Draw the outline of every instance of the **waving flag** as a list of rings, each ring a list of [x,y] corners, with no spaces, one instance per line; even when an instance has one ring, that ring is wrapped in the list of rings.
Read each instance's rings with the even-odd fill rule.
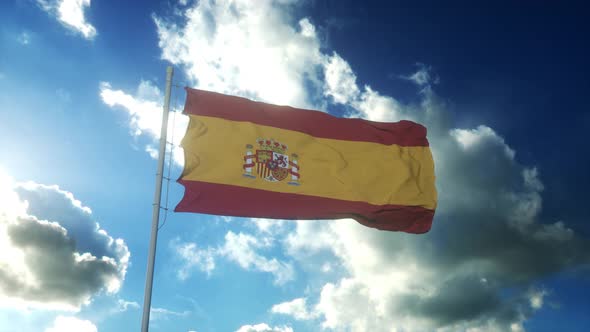
[[[284,219],[329,219],[352,218],[364,225],[382,230],[424,233],[430,229],[437,201],[435,185],[434,165],[426,135],[426,127],[409,121],[383,123],[357,119],[337,118],[322,112],[256,102],[243,98],[188,88],[184,113],[191,117],[183,142],[185,165],[179,181],[185,188],[184,196],[174,211],[233,216]]]

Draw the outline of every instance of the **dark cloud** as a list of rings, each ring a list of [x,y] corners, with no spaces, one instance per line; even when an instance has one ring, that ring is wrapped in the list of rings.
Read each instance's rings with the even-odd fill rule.
[[[533,224],[519,229],[511,225],[508,219],[492,218],[475,214],[466,214],[453,220],[460,231],[453,232],[449,231],[442,234],[434,234],[440,244],[439,250],[430,253],[425,258],[442,269],[460,268],[462,266],[477,266],[480,274],[499,279],[507,283],[529,282],[541,277],[570,268],[590,263],[590,246],[589,242],[562,228],[561,224]]]
[[[479,328],[488,331],[524,330],[523,323],[541,307],[547,293],[539,282],[546,277],[574,269],[588,270],[590,266],[590,241],[579,236],[562,221],[541,220],[543,186],[536,169],[518,164],[516,154],[494,130],[485,126],[467,130],[452,128],[444,119],[447,112],[431,90],[425,90],[423,103],[418,107],[403,107],[390,112],[388,120],[407,118],[426,124],[435,161],[439,202],[432,230],[421,236],[368,230],[352,224],[340,223],[297,224],[296,232],[287,237],[288,251],[300,259],[310,259],[302,253],[329,249],[342,262],[348,275],[337,284],[326,284],[320,294],[318,307],[325,317],[324,325],[338,329],[386,331],[393,327],[411,331],[433,330],[452,331]],[[364,98],[370,102],[366,112],[396,104],[390,98],[369,90]],[[375,309],[368,311],[357,309],[360,303]]]
[[[93,219],[90,209],[81,205],[81,202],[75,200],[72,194],[59,189],[57,186],[47,186],[29,183],[14,188],[20,199],[29,203],[27,210],[28,214],[36,217],[41,220],[58,221],[60,225],[66,229],[74,242],[76,249],[81,252],[89,252],[99,257],[106,256],[113,256],[113,247],[109,244],[112,239],[99,232],[99,226]]]
[[[494,322],[494,328],[503,330],[535,313],[530,303],[531,291],[540,280],[553,274],[579,268],[588,269],[590,262],[590,241],[579,236],[561,222],[544,222],[540,220],[542,186],[535,169],[529,169],[517,163],[514,154],[499,136],[486,126],[470,131],[455,131],[432,139],[433,148],[439,155],[437,175],[440,199],[434,226],[430,232],[421,236],[380,232],[368,232],[369,236],[365,241],[387,267],[400,261],[421,266],[436,277],[415,276],[415,281],[423,282],[429,292],[409,291],[407,295],[391,294],[394,298],[388,299],[393,310],[429,319],[435,327],[482,326]]]
[[[26,215],[11,217],[9,213],[0,213],[0,223],[5,225],[6,235],[12,248],[22,253],[22,260],[9,260],[0,265],[0,295],[6,298],[19,300],[32,305],[58,308],[77,309],[99,291],[116,292],[124,279],[129,258],[128,250],[123,240],[111,238],[91,217],[91,211],[74,198],[71,193],[61,190],[56,186],[47,186],[30,183],[15,186],[15,192],[19,198],[27,203]],[[15,273],[18,268],[26,270],[26,275]]]
[[[395,308],[395,310],[406,310],[409,314],[416,315],[420,315],[436,321],[441,326],[452,324],[463,321],[472,321],[480,319],[482,315],[493,312],[496,318],[500,312],[504,316],[502,320],[513,321],[517,318],[518,312],[512,308],[503,304],[497,293],[495,288],[483,280],[471,276],[451,279],[442,283],[437,291],[430,296],[418,296],[414,294],[399,302],[404,304],[405,308]]]

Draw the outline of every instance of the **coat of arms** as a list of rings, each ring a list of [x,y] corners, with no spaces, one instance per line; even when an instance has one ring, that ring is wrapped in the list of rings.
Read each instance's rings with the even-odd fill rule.
[[[256,178],[256,174],[261,178],[267,181],[274,182],[280,182],[290,177],[289,185],[299,185],[300,174],[299,173],[298,156],[295,154],[287,155],[287,145],[271,139],[257,138],[258,147],[255,151],[252,145],[246,144],[246,154],[244,157],[244,163],[243,168],[245,177]]]

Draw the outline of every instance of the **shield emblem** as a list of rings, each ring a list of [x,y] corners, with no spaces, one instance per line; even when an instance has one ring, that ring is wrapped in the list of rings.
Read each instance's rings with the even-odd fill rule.
[[[244,176],[251,178],[257,178],[253,175],[254,167],[257,175],[266,181],[275,182],[280,182],[291,176],[290,185],[299,185],[299,167],[296,154],[292,154],[291,158],[286,154],[287,146],[272,139],[260,139],[257,140],[259,147],[254,153],[252,145],[246,145],[246,153],[244,157],[244,163],[243,167],[245,171]]]

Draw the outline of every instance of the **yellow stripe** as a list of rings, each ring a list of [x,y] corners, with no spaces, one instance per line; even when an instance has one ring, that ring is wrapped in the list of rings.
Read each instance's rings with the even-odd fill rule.
[[[295,131],[287,130],[245,122],[233,121],[212,117],[190,115],[190,124],[182,144],[185,151],[185,167],[182,179],[239,186],[278,192],[300,194],[352,201],[362,201],[377,205],[393,204],[398,205],[420,206],[430,209],[436,208],[436,197],[434,165],[429,147],[401,147],[397,145],[385,145],[374,143],[318,138]],[[252,152],[256,154],[258,138],[273,139],[289,146],[285,152],[291,159],[291,154],[297,154],[300,174],[299,186],[288,185],[290,177],[280,182],[267,182],[256,174],[256,166],[251,170],[256,179],[245,177],[243,166],[247,143],[253,146]]]

